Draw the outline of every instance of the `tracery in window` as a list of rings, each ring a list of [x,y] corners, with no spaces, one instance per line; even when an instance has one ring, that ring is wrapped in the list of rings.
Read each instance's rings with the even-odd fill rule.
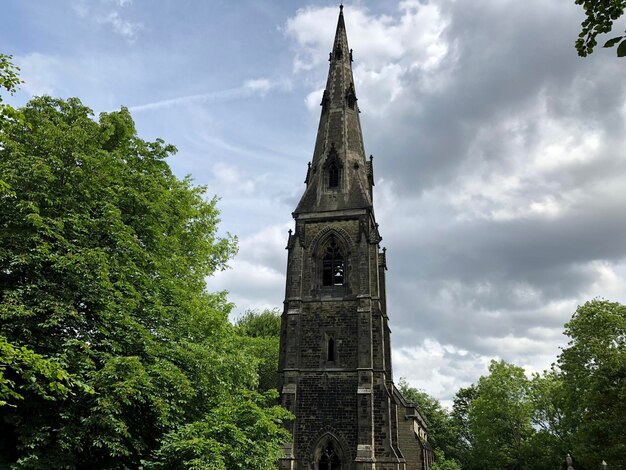
[[[323,286],[335,286],[344,284],[344,272],[345,264],[344,257],[338,244],[334,236],[332,236],[326,246],[323,259]]]

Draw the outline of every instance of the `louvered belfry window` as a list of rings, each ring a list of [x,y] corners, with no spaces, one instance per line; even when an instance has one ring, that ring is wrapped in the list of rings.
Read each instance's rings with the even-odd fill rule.
[[[332,236],[326,246],[323,261],[323,286],[335,286],[344,284],[344,268],[345,266],[344,257],[334,236]]]

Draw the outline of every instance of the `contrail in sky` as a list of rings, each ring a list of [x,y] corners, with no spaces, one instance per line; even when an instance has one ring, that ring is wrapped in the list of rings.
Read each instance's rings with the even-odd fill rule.
[[[166,108],[196,102],[209,102],[224,101],[247,97],[256,94],[264,94],[272,88],[276,87],[278,84],[264,78],[248,80],[241,86],[234,88],[168,99],[140,105],[128,107],[129,111],[136,112],[146,111]]]

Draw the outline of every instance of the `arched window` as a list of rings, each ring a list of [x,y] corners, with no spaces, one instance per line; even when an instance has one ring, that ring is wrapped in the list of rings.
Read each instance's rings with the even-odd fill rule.
[[[336,286],[344,284],[344,270],[345,266],[344,257],[334,236],[331,237],[328,243],[327,243],[323,259],[323,286]]]
[[[339,185],[339,169],[337,163],[333,160],[328,166],[328,188],[337,188]]]
[[[341,463],[339,458],[333,446],[332,442],[329,441],[325,447],[322,451],[318,464],[319,470],[341,470]]]

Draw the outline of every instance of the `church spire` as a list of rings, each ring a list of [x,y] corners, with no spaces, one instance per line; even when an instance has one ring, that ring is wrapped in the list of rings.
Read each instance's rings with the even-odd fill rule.
[[[326,87],[321,98],[321,114],[313,157],[306,179],[307,186],[300,202],[294,214],[351,209],[371,209],[373,180],[371,162],[366,160],[365,155],[356,94],[352,69],[353,54],[348,44],[342,4],[341,6],[334,41],[329,57],[329,70]]]
[[[327,83],[321,101],[321,113],[315,148],[306,176],[306,189],[294,213],[295,231],[289,232],[284,309],[281,318],[279,366],[279,387],[282,405],[296,417],[284,423],[291,438],[283,446],[284,454],[277,465],[280,470],[319,468],[410,470],[428,470],[433,457],[423,420],[414,406],[407,403],[393,383],[390,333],[386,297],[386,255],[379,247],[381,239],[373,211],[372,196],[372,159],[365,156],[352,68],[352,54],[348,44],[343,12],[341,7],[331,51]]]

